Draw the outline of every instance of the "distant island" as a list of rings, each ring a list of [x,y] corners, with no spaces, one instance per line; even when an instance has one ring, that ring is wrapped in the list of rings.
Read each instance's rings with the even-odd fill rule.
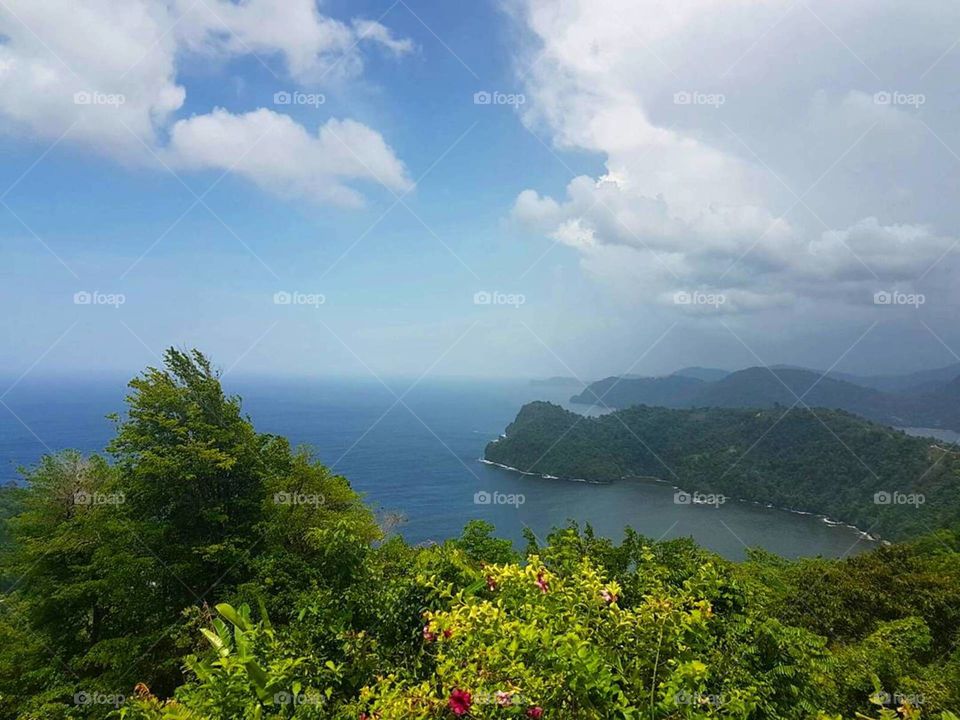
[[[897,427],[916,427],[946,429],[960,432],[960,363],[945,368],[906,375],[864,377],[838,373],[823,373],[802,368],[779,366],[771,368],[753,367],[730,373],[706,368],[688,368],[663,377],[610,377],[593,383],[570,399],[573,403],[604,406],[621,409],[637,405],[652,405],[676,409],[706,407],[736,408],[815,407],[845,410],[870,420]]]
[[[711,493],[791,510],[822,515],[890,540],[916,536],[936,527],[956,526],[960,520],[960,485],[955,474],[957,454],[927,438],[918,438],[862,419],[844,411],[824,409],[808,410],[720,408],[685,410],[638,406],[590,419],[547,402],[536,402],[525,405],[502,437],[486,446],[484,460],[510,468],[551,477],[605,482],[644,477],[666,481],[689,493]]]

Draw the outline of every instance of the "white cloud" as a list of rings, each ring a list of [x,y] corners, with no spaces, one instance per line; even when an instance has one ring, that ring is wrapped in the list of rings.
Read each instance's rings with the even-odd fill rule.
[[[351,23],[360,40],[376,41],[396,55],[401,55],[411,52],[415,49],[413,41],[408,38],[398,38],[385,26],[379,22],[361,19],[356,19]]]
[[[170,36],[162,37],[160,29],[167,16],[164,8],[143,2],[115,3],[102,0],[80,3],[69,0],[10,0],[4,4],[10,11],[0,13],[0,54],[0,119],[7,130],[41,138],[57,138],[76,122],[70,138],[117,157],[138,156],[143,150],[141,143],[155,144],[157,131],[182,104],[186,91],[175,81],[175,42]],[[80,93],[91,98],[90,104],[77,103]]]
[[[379,133],[353,120],[329,120],[317,136],[287,117],[266,109],[235,115],[219,110],[173,122],[185,101],[186,89],[178,80],[178,65],[201,55],[224,57],[255,55],[300,82],[333,81],[353,77],[362,70],[361,46],[375,44],[398,56],[413,49],[411,40],[395,37],[383,24],[359,19],[346,23],[320,14],[314,0],[267,1],[182,0],[6,0],[0,16],[0,131],[51,142],[60,138],[124,162],[153,164],[158,153],[182,168],[232,169],[261,187],[284,195],[358,206],[363,197],[345,183],[352,180],[379,180],[394,190],[410,186],[402,164]],[[268,130],[262,144],[244,154],[246,144]],[[169,132],[172,145],[163,145]]]
[[[585,272],[631,301],[656,304],[679,288],[705,288],[727,293],[729,309],[781,308],[788,298],[815,301],[865,297],[866,288],[882,283],[923,282],[947,292],[944,266],[934,264],[953,247],[960,212],[943,204],[943,174],[930,169],[943,161],[944,148],[931,132],[934,126],[946,141],[953,141],[951,75],[957,64],[948,56],[920,88],[920,76],[956,40],[944,26],[960,22],[959,8],[931,0],[908,8],[890,0],[795,4],[785,0],[677,0],[666,5],[654,0],[516,0],[511,6],[529,41],[520,69],[527,100],[521,115],[532,131],[547,133],[556,147],[600,153],[607,169],[601,177],[572,178],[563,198],[545,197],[532,188],[518,194],[512,216],[529,228],[579,251]],[[950,163],[951,182],[960,181],[960,163]]]
[[[412,186],[405,169],[380,134],[353,120],[330,120],[320,127],[317,135],[312,135],[288,116],[264,109],[237,116],[219,108],[209,114],[178,121],[173,126],[167,155],[175,166],[191,169],[229,170],[250,180],[262,188],[280,195],[349,206],[362,205],[362,195],[344,183],[349,180],[363,180],[380,183],[395,191],[407,190]]]
[[[239,3],[228,0],[206,0],[197,4],[191,0],[176,0],[177,10],[185,18],[177,24],[176,31],[187,47],[196,52],[227,55],[245,55],[251,53],[282,56],[292,76],[304,82],[353,76],[362,69],[361,43],[377,43],[397,55],[413,51],[411,39],[395,37],[382,23],[359,18],[347,23],[322,15],[315,0],[286,0],[280,4],[272,0],[249,0]]]

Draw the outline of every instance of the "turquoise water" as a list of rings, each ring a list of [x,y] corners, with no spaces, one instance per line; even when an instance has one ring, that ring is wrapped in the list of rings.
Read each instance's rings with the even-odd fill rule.
[[[652,538],[694,537],[700,543],[730,558],[742,558],[745,546],[758,546],[789,557],[817,555],[838,556],[858,553],[875,545],[849,528],[827,525],[821,519],[730,501],[718,507],[674,504],[674,489],[668,484],[633,481],[602,485],[544,479],[500,469],[480,462],[484,447],[512,421],[523,402],[551,399],[579,412],[585,409],[565,402],[576,391],[569,387],[535,387],[524,381],[424,381],[409,390],[411,381],[390,381],[392,392],[374,380],[267,381],[229,378],[224,383],[228,391],[242,395],[245,409],[260,431],[283,434],[294,442],[312,445],[321,460],[349,478],[374,506],[407,516],[399,530],[409,542],[440,541],[458,534],[467,520],[480,517],[495,524],[499,533],[520,543],[525,526],[542,538],[550,528],[572,520],[591,523],[600,534],[619,540],[626,525]],[[45,382],[24,381],[4,398],[9,410],[0,405],[0,480],[15,479],[17,466],[33,464],[45,451],[74,448],[89,452],[101,449],[113,433],[105,414],[122,409],[124,380],[59,380]],[[487,492],[512,504],[476,504]]]

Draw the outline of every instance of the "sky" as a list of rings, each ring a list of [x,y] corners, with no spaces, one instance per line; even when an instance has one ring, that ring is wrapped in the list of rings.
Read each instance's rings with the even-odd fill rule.
[[[476,2],[249,0],[0,0],[0,300],[0,377],[137,372],[171,346],[200,348],[228,373],[277,376],[532,377],[568,375],[587,380],[621,373],[662,374],[690,364],[731,368],[781,363],[865,373],[906,371],[960,362],[959,285],[953,281],[960,256],[960,89],[960,5],[943,1],[829,0],[480,0]]]

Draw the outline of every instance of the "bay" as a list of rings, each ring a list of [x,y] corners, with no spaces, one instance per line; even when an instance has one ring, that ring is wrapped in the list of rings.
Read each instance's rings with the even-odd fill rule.
[[[550,400],[573,410],[595,414],[603,410],[567,403],[575,387],[535,386],[526,381],[431,380],[388,380],[342,379],[281,380],[225,378],[226,391],[239,394],[258,431],[285,435],[295,444],[308,444],[320,460],[345,476],[378,510],[398,512],[407,518],[398,530],[410,543],[437,542],[458,535],[469,518],[480,518],[495,524],[497,533],[522,545],[525,527],[542,540],[550,529],[574,521],[591,524],[599,534],[619,540],[628,525],[650,538],[663,539],[687,536],[728,558],[742,559],[746,547],[761,547],[787,557],[824,555],[832,558],[859,553],[876,545],[851,528],[829,525],[819,518],[730,500],[718,507],[676,503],[670,484],[641,481],[624,481],[608,484],[573,482],[524,475],[480,462],[484,447],[505,429],[525,401]],[[87,452],[100,451],[114,431],[105,414],[123,409],[124,380],[105,378],[22,381],[3,399],[8,408],[0,408],[0,480],[9,481],[18,477],[17,466],[34,464],[42,453],[71,447]]]

